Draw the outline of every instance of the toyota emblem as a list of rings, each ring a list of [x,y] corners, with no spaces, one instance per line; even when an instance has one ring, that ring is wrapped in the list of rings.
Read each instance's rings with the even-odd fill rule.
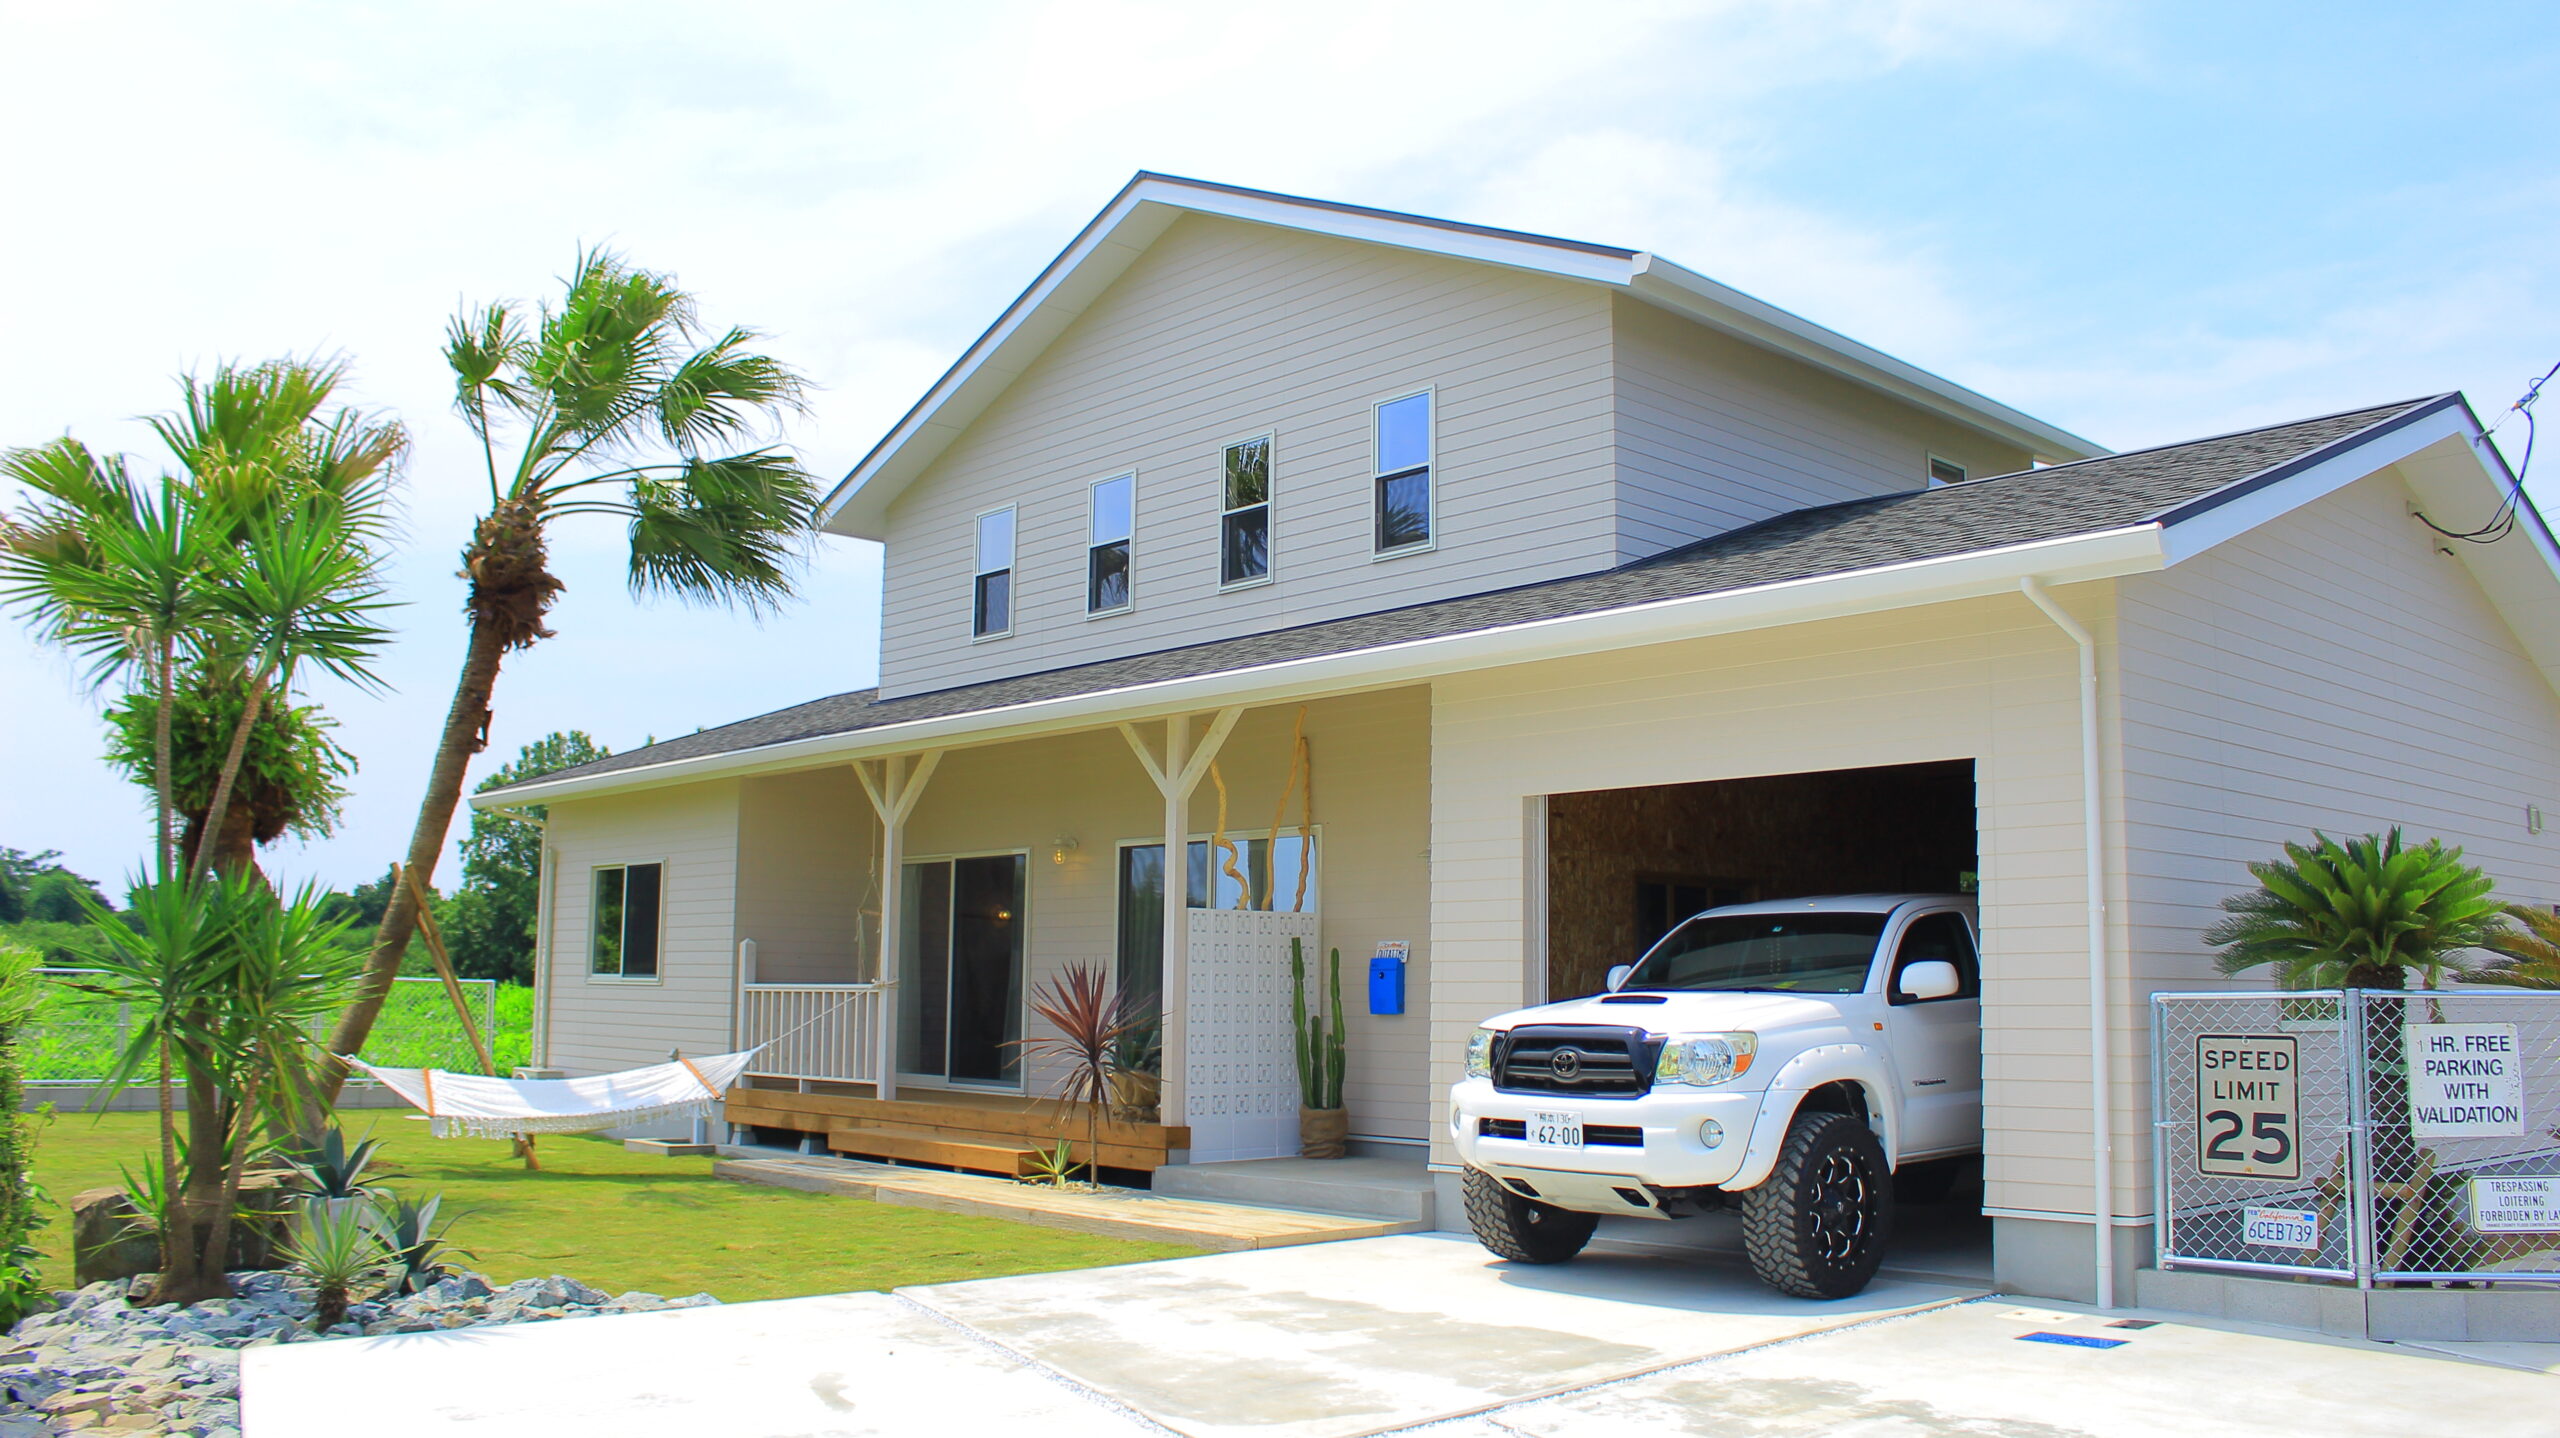
[[[1554,1051],[1548,1064],[1555,1079],[1562,1082],[1572,1082],[1578,1077],[1582,1064],[1583,1055],[1576,1047],[1564,1046]]]

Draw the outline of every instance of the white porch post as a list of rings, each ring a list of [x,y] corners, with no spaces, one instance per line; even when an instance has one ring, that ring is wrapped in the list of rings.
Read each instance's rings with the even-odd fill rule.
[[[870,761],[855,761],[855,771],[882,825],[880,860],[882,902],[876,982],[880,991],[877,1012],[875,1095],[884,1101],[896,1098],[898,986],[907,960],[901,942],[903,881],[902,871],[905,825],[943,753],[933,749],[916,758],[910,772],[910,756],[896,755],[882,761],[876,777]]]
[[[1163,761],[1159,763],[1133,725],[1123,724],[1120,730],[1163,797],[1165,833],[1163,873],[1162,991],[1162,1073],[1160,1077],[1160,1122],[1172,1127],[1187,1123],[1188,1081],[1188,801],[1243,712],[1239,707],[1218,711],[1196,749],[1192,747],[1189,714],[1168,718]]]

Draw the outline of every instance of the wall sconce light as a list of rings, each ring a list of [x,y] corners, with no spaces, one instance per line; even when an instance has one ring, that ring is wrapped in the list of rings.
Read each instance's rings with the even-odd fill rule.
[[[1069,854],[1080,849],[1080,842],[1074,835],[1063,835],[1052,841],[1052,863],[1061,866],[1067,863]]]

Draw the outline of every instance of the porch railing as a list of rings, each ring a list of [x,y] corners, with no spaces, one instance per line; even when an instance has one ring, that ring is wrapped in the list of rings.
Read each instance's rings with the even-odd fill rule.
[[[751,1063],[749,1072],[761,1076],[846,1082],[877,1082],[881,1008],[885,987],[874,984],[790,984],[750,983],[739,986],[740,1046],[766,1045]]]

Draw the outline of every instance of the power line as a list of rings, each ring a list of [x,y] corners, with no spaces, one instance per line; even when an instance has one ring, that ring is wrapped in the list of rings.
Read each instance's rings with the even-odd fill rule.
[[[2445,538],[2482,545],[2494,543],[2515,532],[2524,483],[2531,464],[2536,435],[2536,423],[2532,408],[2544,386],[2560,373],[2560,362],[2531,383],[2519,398],[2474,442],[2491,448],[2493,455],[2498,453],[2490,439],[2509,417],[2522,415],[2527,431],[2520,461],[2513,469],[2511,482],[2489,521],[2474,530],[2456,531],[2438,524],[2421,511],[2414,511],[2416,517],[2429,528]]]

